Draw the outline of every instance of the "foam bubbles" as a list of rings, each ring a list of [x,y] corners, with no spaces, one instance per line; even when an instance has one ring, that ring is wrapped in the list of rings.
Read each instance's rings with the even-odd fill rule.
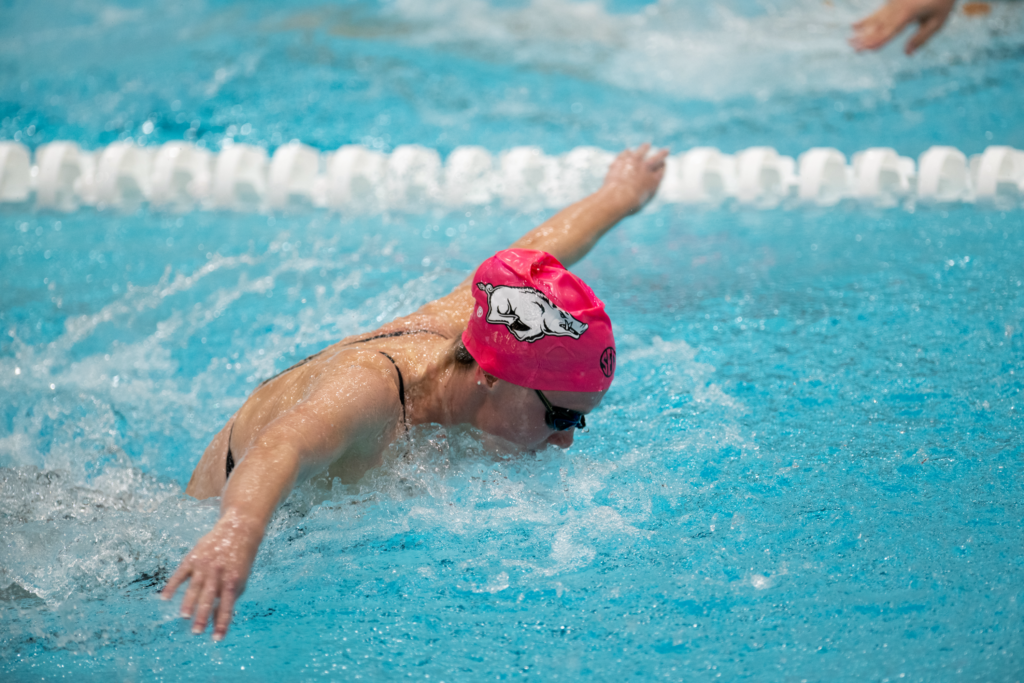
[[[993,48],[1007,41],[1019,44],[1010,26],[1024,26],[1024,13],[1004,2],[985,18],[953,15],[942,35],[910,62],[896,50],[856,56],[847,44],[851,24],[877,9],[878,2],[866,1],[826,3],[806,0],[752,10],[747,2],[725,2],[703,7],[671,0],[662,0],[634,13],[614,13],[600,3],[538,0],[508,8],[495,7],[483,0],[445,0],[431,3],[397,0],[391,4],[394,19],[415,24],[419,29],[409,40],[417,44],[453,48],[490,58],[499,56],[534,68],[579,75],[629,90],[637,89],[693,99],[717,101],[741,97],[763,100],[782,94],[887,90],[900,76]]]

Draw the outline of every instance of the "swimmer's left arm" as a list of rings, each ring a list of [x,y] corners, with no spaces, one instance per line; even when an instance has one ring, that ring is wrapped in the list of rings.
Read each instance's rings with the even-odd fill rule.
[[[556,214],[515,242],[511,247],[547,251],[567,267],[581,260],[603,235],[624,218],[640,210],[655,195],[663,176],[668,149],[651,152],[650,144],[645,144],[634,150],[628,149],[620,153],[611,165],[600,190]],[[454,333],[461,332],[473,305],[471,276],[465,280],[448,295],[423,306],[415,315],[425,315],[450,322]]]
[[[668,149],[652,151],[648,143],[634,150],[629,148],[620,153],[610,166],[602,187],[593,194],[559,212],[515,242],[510,248],[532,249],[548,252],[568,268],[583,258],[604,234],[624,218],[642,209],[656,193],[663,177]]]

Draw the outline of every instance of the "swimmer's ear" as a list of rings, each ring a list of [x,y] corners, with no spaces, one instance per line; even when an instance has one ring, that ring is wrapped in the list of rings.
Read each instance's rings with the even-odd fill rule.
[[[482,383],[489,389],[493,388],[499,379],[484,371],[477,364],[477,376],[478,384]]]

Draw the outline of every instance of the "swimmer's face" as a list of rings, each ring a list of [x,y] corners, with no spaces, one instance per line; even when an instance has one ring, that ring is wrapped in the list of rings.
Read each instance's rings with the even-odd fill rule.
[[[500,380],[489,379],[494,383],[488,387],[486,398],[477,414],[475,426],[490,434],[500,437],[525,450],[537,450],[550,444],[565,449],[572,445],[576,429],[556,431],[546,425],[545,419],[546,409],[535,390],[522,387]],[[544,391],[545,395],[554,406],[571,409],[586,414],[595,409],[600,403],[606,392],[574,392]]]

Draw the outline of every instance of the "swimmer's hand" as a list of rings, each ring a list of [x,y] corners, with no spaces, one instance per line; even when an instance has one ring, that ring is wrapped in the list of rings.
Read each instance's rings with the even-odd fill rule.
[[[601,192],[613,192],[626,202],[626,215],[637,212],[654,196],[664,175],[666,158],[669,152],[665,149],[652,151],[649,142],[634,150],[628,149],[620,153],[609,167]]]
[[[598,191],[558,212],[512,244],[511,248],[545,250],[568,268],[585,256],[602,236],[624,218],[638,211],[655,195],[664,174],[667,150],[652,151],[648,143],[634,150],[628,149],[620,153],[610,166],[603,184]],[[469,313],[473,309],[471,287],[472,279],[468,278],[452,293],[454,305]]]
[[[223,640],[233,616],[234,603],[244,590],[264,531],[262,525],[225,514],[211,531],[204,536],[182,562],[161,593],[163,600],[170,600],[180,585],[190,581],[181,606],[181,617],[192,619],[192,632],[197,635],[205,630],[211,614],[215,611],[213,622],[213,640]]]
[[[856,51],[879,49],[886,44],[910,23],[915,21],[919,24],[919,28],[906,44],[905,51],[908,56],[924,44],[943,26],[955,4],[955,0],[891,0],[871,15],[853,25],[854,35],[849,41]]]

